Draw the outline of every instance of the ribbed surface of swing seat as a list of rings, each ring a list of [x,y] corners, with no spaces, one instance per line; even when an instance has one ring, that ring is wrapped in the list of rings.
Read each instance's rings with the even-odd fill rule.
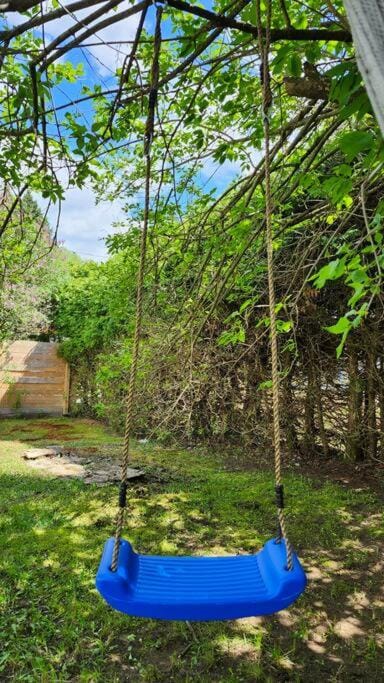
[[[121,540],[117,572],[112,572],[110,568],[114,541],[111,537],[106,543],[96,579],[96,585],[100,593],[113,608],[130,615],[172,620],[190,620],[205,621],[231,619],[268,614],[284,609],[297,599],[306,586],[305,574],[295,553],[292,571],[287,571],[285,544],[268,541],[258,554],[214,557],[164,556],[138,555],[127,541]]]

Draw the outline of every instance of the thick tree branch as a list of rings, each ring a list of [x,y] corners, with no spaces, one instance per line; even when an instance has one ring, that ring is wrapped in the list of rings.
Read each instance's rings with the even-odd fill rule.
[[[345,42],[349,43],[352,42],[352,36],[350,32],[346,30],[335,30],[319,28],[317,29],[297,29],[288,27],[283,29],[271,29],[271,43],[282,40],[303,41],[318,41],[322,40],[329,41]],[[233,28],[252,35],[257,39],[257,27],[251,24],[228,17],[224,15],[215,13],[205,9],[188,3],[181,0],[167,0],[167,4],[171,7],[207,19],[213,24],[222,28]]]
[[[194,62],[196,58],[206,50],[222,32],[223,28],[218,27],[211,33],[206,38],[186,59],[159,81],[159,88],[172,81],[175,77],[184,72],[186,68]],[[125,106],[139,97],[149,92],[149,87],[140,89],[142,90],[138,93],[125,99],[122,103]],[[232,16],[234,16],[244,7],[249,4],[250,0],[242,0],[237,7],[233,9]],[[206,32],[208,34],[208,28]]]
[[[306,29],[296,29],[292,27],[287,27],[283,29],[276,28],[271,30],[271,41],[274,42],[282,40],[303,41],[318,41],[322,40],[329,41],[345,42],[348,43],[352,42],[352,37],[349,30],[334,30],[326,28]],[[214,25],[223,29],[228,28],[239,30],[257,37],[257,28],[251,24],[246,22],[237,20],[233,17],[219,14],[198,6],[189,4],[183,0],[168,0],[168,5],[174,8],[206,19]],[[2,4],[0,0],[0,8],[5,12],[25,11],[39,4],[36,0],[11,0]],[[53,18],[64,14],[66,11],[61,9],[47,14],[45,20],[49,21]],[[97,4],[97,0],[84,3],[85,7]],[[11,32],[4,32],[0,35],[4,38],[8,38]],[[32,20],[36,26],[35,20]],[[135,7],[131,8],[135,11]]]
[[[8,12],[25,12],[39,4],[36,0],[14,0],[6,1],[6,0],[0,4],[1,11]]]
[[[105,13],[115,8],[120,2],[120,0],[111,0],[106,3],[99,9],[83,18],[82,18],[81,22],[76,22],[68,29],[56,37],[44,50],[40,51],[39,55],[34,61],[36,64],[44,60],[46,56],[56,48],[56,47],[82,29],[86,27]]]
[[[292,26],[288,11],[286,5],[285,0],[280,0],[280,5],[282,13],[284,17],[287,28],[292,28]]]
[[[46,23],[82,9],[84,9],[99,4],[105,0],[79,0],[66,6],[62,6],[54,10],[42,14],[40,13],[23,23],[15,26],[8,30],[0,31],[0,40],[8,40],[22,34],[30,29]],[[0,1],[0,7],[2,6],[4,12],[17,11],[13,9],[4,9],[6,4]],[[33,5],[39,4],[34,0]]]
[[[59,57],[60,57],[72,49],[76,47],[84,40],[95,33],[120,21],[128,18],[143,10],[146,5],[146,0],[142,0],[142,1],[126,10],[112,15],[88,28],[75,39],[58,48],[49,58],[42,62],[41,67],[42,72],[45,69]]]

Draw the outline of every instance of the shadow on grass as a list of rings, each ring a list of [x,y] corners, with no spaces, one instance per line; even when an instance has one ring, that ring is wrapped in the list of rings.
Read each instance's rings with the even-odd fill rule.
[[[113,527],[116,488],[86,488],[80,481],[52,480],[24,473],[3,475],[0,479],[0,539],[2,550],[0,562],[0,680],[85,681],[320,681],[381,681],[383,668],[383,527],[375,499],[365,492],[348,491],[332,484],[314,488],[307,479],[291,476],[289,503],[292,537],[303,558],[311,580],[307,592],[292,608],[268,618],[252,618],[229,622],[186,624],[133,619],[112,611],[101,601],[94,588],[94,578],[103,544]],[[267,473],[220,473],[207,470],[206,476],[174,478],[169,482],[131,486],[126,532],[142,552],[248,552],[258,549],[263,541],[274,532],[274,517],[271,503],[272,477]]]

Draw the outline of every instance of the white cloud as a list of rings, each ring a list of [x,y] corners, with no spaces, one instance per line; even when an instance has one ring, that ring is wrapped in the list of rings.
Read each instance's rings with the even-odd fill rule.
[[[134,39],[140,15],[139,13],[125,19],[121,20],[99,31],[94,35],[90,36],[85,42],[96,43],[100,41],[100,46],[85,48],[93,67],[102,77],[112,76],[115,72],[117,67],[121,65],[125,56],[129,51],[130,45],[111,45],[103,44],[112,41],[129,41]],[[99,9],[99,5],[93,8],[79,11],[71,15],[67,15],[48,23],[45,29],[46,37],[52,41],[75,23],[74,18],[80,23],[91,13]],[[120,13],[131,7],[131,4],[126,0],[118,6],[116,12],[112,10],[99,17],[94,24],[96,24],[105,19],[109,16],[113,17],[117,12]],[[67,40],[72,40],[72,36]],[[80,29],[80,34],[83,30],[84,29]]]
[[[125,56],[130,52],[130,45],[101,45],[97,47],[88,48],[92,55],[96,69],[103,76],[111,76],[111,71],[114,73],[117,67],[121,66]],[[136,14],[129,18],[118,22],[102,30],[97,32],[97,39],[101,39],[105,44],[109,41],[130,41],[134,39],[139,20],[140,14]],[[123,11],[132,5],[127,2],[123,2],[119,7],[118,12]]]
[[[110,41],[130,41],[134,39],[140,16],[140,12],[132,16],[117,22],[108,27],[96,32],[96,35],[91,35],[85,42],[95,43],[99,41],[101,46],[86,48],[93,66],[101,77],[112,76],[118,66],[122,64],[125,56],[129,51],[130,45],[105,45]],[[96,6],[70,14],[69,13],[58,19],[48,22],[44,29],[47,43],[60,35],[75,24],[76,20],[80,23],[90,14],[97,10],[102,6]],[[109,16],[113,17],[116,13],[120,13],[132,7],[129,1],[125,0],[119,4],[117,9],[106,12],[97,19],[95,23],[102,21]],[[12,12],[7,15],[8,25],[18,25],[26,21],[26,17],[18,12]],[[45,1],[44,5],[46,13],[52,8],[51,3]],[[37,35],[41,36],[42,31],[40,26],[35,29]],[[80,33],[88,26],[84,25],[84,29],[80,27]],[[67,40],[71,41],[74,36],[70,36]]]
[[[107,250],[104,241],[107,235],[117,231],[112,224],[121,217],[121,205],[119,201],[96,203],[95,196],[91,188],[87,187],[82,189],[72,188],[66,191],[66,198],[62,203],[61,213],[58,234],[58,241],[63,242],[65,247],[77,253],[84,258],[100,261],[107,257]],[[57,207],[52,207],[49,213],[50,227],[55,228],[57,218]],[[36,197],[40,206],[44,211],[42,200]]]

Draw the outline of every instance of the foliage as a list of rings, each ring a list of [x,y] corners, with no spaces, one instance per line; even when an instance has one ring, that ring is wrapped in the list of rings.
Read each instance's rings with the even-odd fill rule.
[[[264,425],[270,421],[268,343],[269,324],[264,233],[264,142],[255,4],[244,0],[229,8],[219,0],[211,8],[168,3],[163,16],[156,118],[152,145],[150,229],[145,287],[145,314],[136,429],[140,432],[167,434],[186,439],[216,438],[267,443]],[[352,458],[369,456],[373,462],[384,443],[381,306],[383,153],[382,140],[357,66],[351,36],[341,0],[325,3],[273,2],[270,54],[272,104],[270,112],[274,244],[283,405],[291,451],[342,450]],[[56,294],[56,324],[64,354],[77,366],[83,408],[119,423],[129,364],[139,235],[141,231],[145,174],[143,147],[152,66],[155,8],[132,4],[126,12],[144,21],[110,83],[76,83],[81,70],[75,50],[86,38],[79,23],[49,43],[27,23],[39,14],[33,0],[25,23],[12,29],[5,16],[3,38],[9,41],[4,52],[3,117],[7,136],[2,149],[5,181],[21,192],[25,184],[57,204],[63,195],[62,175],[78,187],[90,181],[100,198],[120,199],[124,213],[120,232],[107,240],[112,258],[105,264],[80,266]],[[54,93],[67,84],[76,84],[75,96],[58,107],[47,106]],[[85,13],[90,29],[97,36],[99,15]],[[58,6],[38,19],[43,23],[64,13]],[[350,434],[358,435],[364,449],[358,454],[350,443]],[[102,19],[110,26],[121,17],[118,10]],[[18,157],[17,140],[22,136],[25,146]],[[339,383],[340,372],[347,374],[346,386]]]
[[[132,321],[135,261],[134,256],[129,264],[121,254],[105,263],[98,264],[91,262],[76,264],[72,267],[69,280],[63,282],[57,293],[57,303],[56,326],[57,334],[66,338],[62,344],[63,353],[68,360],[76,361],[83,354],[100,349],[106,344],[113,343],[114,337],[132,333]]]
[[[77,258],[53,244],[49,226],[46,219],[31,195],[26,194],[0,238],[0,339],[49,336],[52,316],[52,297],[58,283],[65,278],[69,262]],[[3,198],[3,205],[0,215],[5,216],[14,197],[5,191]]]

